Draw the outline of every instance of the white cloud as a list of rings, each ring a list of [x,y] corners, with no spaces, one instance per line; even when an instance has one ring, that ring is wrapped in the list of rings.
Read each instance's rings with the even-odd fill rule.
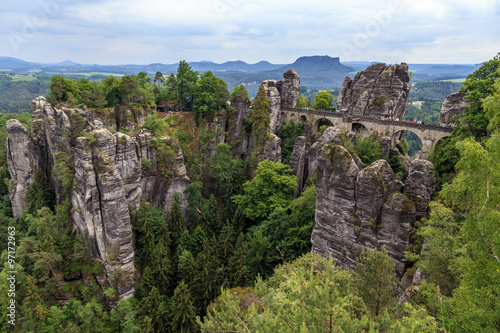
[[[277,63],[287,63],[302,55],[323,54],[345,57],[344,47],[351,47],[354,51],[347,54],[350,58],[345,60],[363,60],[427,62],[450,62],[473,63],[488,60],[499,51],[500,26],[498,22],[499,4],[489,0],[359,0],[348,2],[316,0],[303,1],[267,0],[186,0],[182,1],[138,0],[95,0],[91,1],[47,0],[20,0],[15,2],[7,1],[0,4],[0,41],[7,41],[9,35],[22,33],[26,21],[42,12],[45,4],[57,1],[64,4],[52,11],[47,24],[40,26],[28,42],[20,45],[16,54],[11,47],[2,47],[6,55],[33,61],[57,61],[68,59],[84,63],[121,63],[178,62],[181,58],[189,61],[202,60],[223,61],[239,59],[254,62],[265,59]]]

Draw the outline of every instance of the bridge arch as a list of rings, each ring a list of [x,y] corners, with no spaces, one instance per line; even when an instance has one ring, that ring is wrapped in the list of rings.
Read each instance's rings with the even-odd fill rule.
[[[330,120],[326,118],[320,118],[316,120],[313,126],[313,129],[314,133],[318,133],[320,131],[320,127],[324,125],[330,126],[334,126],[334,125],[331,120]]]
[[[423,134],[416,133],[419,131],[414,131],[410,129],[403,130],[396,130],[391,137],[391,143],[394,148],[395,146],[396,140],[401,140],[405,137],[408,143],[408,156],[414,156],[420,152],[421,154],[422,150],[424,141],[421,135]]]
[[[351,127],[351,131],[355,133],[360,135],[363,138],[367,137],[370,133],[366,126],[361,123],[355,122],[353,122]]]
[[[305,123],[307,122],[307,117],[305,115],[301,115],[300,118],[300,122]]]

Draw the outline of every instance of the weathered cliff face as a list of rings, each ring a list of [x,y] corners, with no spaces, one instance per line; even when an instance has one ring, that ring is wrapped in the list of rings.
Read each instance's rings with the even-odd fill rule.
[[[281,114],[280,109],[286,107],[294,108],[300,98],[300,79],[297,73],[292,69],[291,69],[284,73],[284,79],[279,81],[273,80],[266,80],[262,82],[268,96],[270,107],[271,129],[273,134],[278,134],[283,125],[284,119],[281,119]]]
[[[12,206],[13,215],[15,219],[19,218],[23,211],[27,209],[26,197],[29,187],[33,180],[34,173],[38,165],[37,156],[33,142],[25,128],[18,120],[12,119],[7,121],[6,125],[8,137],[6,141],[7,151],[7,163],[12,182],[9,186],[9,194]]]
[[[428,211],[428,205],[434,195],[436,182],[434,174],[434,168],[432,163],[426,160],[418,159],[410,162],[408,176],[405,183],[403,192],[408,198],[414,202],[416,208],[417,218],[421,218],[427,215]]]
[[[142,195],[141,180],[141,163],[139,159],[139,149],[135,140],[125,134],[119,132],[114,135],[117,143],[115,157],[115,163],[118,171],[122,178],[128,204],[132,206],[134,209],[138,209]]]
[[[391,116],[395,118],[403,118],[410,88],[409,81],[408,67],[406,63],[388,66],[383,63],[378,63],[368,67],[363,71],[358,72],[354,78],[346,77],[339,94],[337,101],[337,110],[343,112],[355,115],[364,115]]]
[[[293,173],[297,178],[297,188],[295,192],[296,197],[300,193],[303,187],[304,183],[304,179],[306,172],[307,162],[306,139],[303,135],[296,138],[293,149],[289,164],[291,169],[292,169]]]
[[[307,161],[307,177],[311,177],[315,173],[317,172],[318,166],[321,161],[321,154],[323,147],[329,144],[335,144],[340,145],[341,143],[340,136],[341,130],[333,126],[326,129],[320,139],[312,145],[309,149],[307,153],[308,156]],[[364,166],[362,162],[356,154],[351,157],[355,159],[355,163],[360,167],[358,168],[363,168]],[[355,139],[355,134],[351,132],[346,133],[346,138],[352,141]]]
[[[116,288],[122,297],[127,298],[133,296],[134,272],[134,246],[132,230],[124,184],[114,159],[116,154],[116,139],[106,128],[94,131],[96,139],[94,146],[90,146],[87,138],[78,138],[75,150],[75,176],[71,193],[72,211],[72,217],[80,233],[84,235],[90,254],[101,261],[106,271],[107,278],[111,285]],[[115,276],[121,276],[120,282],[116,280]]]
[[[51,175],[51,182],[54,187],[56,195],[56,203],[59,204],[62,202],[62,184],[57,174],[52,174],[53,167],[56,163],[57,155],[56,153],[62,150],[68,151],[69,143],[68,136],[70,128],[70,122],[67,114],[75,112],[73,109],[66,109],[66,111],[52,107],[51,104],[45,102],[44,97],[39,97],[32,102],[33,113],[32,115],[31,138],[34,144],[39,166],[45,173],[47,177]]]
[[[249,109],[250,109],[251,102],[248,98],[247,100],[232,102],[231,106],[235,108],[235,112],[230,115],[228,126],[228,140],[234,148],[232,149],[236,157],[245,159],[248,155],[248,147],[250,139],[250,135],[243,129],[244,121],[248,116]]]
[[[169,178],[158,174],[157,155],[155,139],[147,130],[135,137],[121,133],[113,134],[102,127],[91,132],[95,139],[92,143],[85,137],[77,138],[75,146],[70,148],[69,134],[71,128],[68,115],[85,111],[77,109],[58,110],[54,108],[41,97],[33,101],[32,135],[16,120],[7,121],[8,138],[7,142],[9,170],[12,176],[12,184],[10,192],[14,215],[17,219],[26,208],[26,193],[33,178],[34,171],[39,167],[49,175],[58,193],[58,204],[62,198],[60,182],[53,168],[61,151],[67,154],[74,151],[75,175],[70,195],[72,207],[71,215],[78,233],[84,235],[90,255],[100,261],[104,268],[104,273],[96,277],[102,287],[106,280],[116,289],[122,298],[132,297],[135,273],[133,264],[135,247],[129,212],[129,207],[137,209],[143,199],[157,208],[162,208],[169,214],[175,193],[179,195],[183,207],[187,207],[187,196],[184,192],[189,182],[181,150],[169,166]],[[151,168],[142,165],[143,157],[151,163]],[[219,135],[217,139],[225,139]]]
[[[148,202],[156,208],[163,207],[169,217],[171,204],[175,193],[177,193],[185,214],[187,203],[187,196],[185,190],[189,184],[189,180],[186,169],[184,165],[184,159],[181,151],[178,152],[174,164],[173,175],[167,179],[158,176],[157,155],[157,151],[154,142],[156,140],[153,135],[146,130],[137,135],[137,140],[140,146],[138,160],[148,160],[151,164],[150,168],[142,166],[142,172],[140,182],[140,186],[142,193],[141,200]]]
[[[350,153],[341,146],[332,143],[322,146],[320,141],[317,145],[316,157],[317,181],[315,226],[311,238],[312,250],[327,258],[330,253],[337,264],[353,269],[356,265],[356,259],[365,248],[373,249],[384,246],[395,263],[398,277],[403,277],[406,261],[404,255],[410,241],[412,228],[418,215],[414,198],[430,198],[433,193],[433,170],[431,162],[420,160],[413,161],[411,168],[411,173],[406,182],[404,194],[396,191],[402,188],[394,178],[393,170],[385,160],[378,160],[365,168],[360,164],[356,155]],[[425,210],[422,205],[419,210]]]
[[[278,162],[281,163],[281,139],[277,136],[273,134],[271,134],[269,140],[267,140],[264,146],[264,150],[262,154],[260,156],[260,160],[264,160],[267,159],[274,162]]]
[[[173,174],[168,180],[158,175],[157,156],[154,142],[156,139],[147,130],[137,136],[141,148],[136,144],[136,139],[122,133],[113,134],[106,129],[99,129],[92,132],[97,141],[91,146],[86,138],[78,138],[75,150],[75,176],[71,196],[73,211],[73,219],[80,232],[86,236],[91,255],[102,262],[106,270],[108,280],[118,291],[122,298],[133,296],[134,258],[135,248],[128,207],[138,208],[141,200],[146,200],[157,208],[163,208],[168,215],[175,193],[179,195],[182,206],[186,207],[186,196],[184,192],[189,183],[182,153],[179,151],[173,165]],[[143,167],[141,161],[144,156],[151,164],[151,168]],[[116,276],[121,276],[121,280],[116,282]]]
[[[451,124],[451,119],[456,116],[461,116],[463,112],[464,108],[469,107],[471,102],[463,97],[465,96],[459,92],[448,95],[442,105],[442,108],[440,112],[438,120],[441,125],[447,125]]]
[[[289,69],[288,71],[283,74],[284,79],[282,81],[280,93],[281,95],[281,106],[287,108],[294,108],[300,98],[300,77],[293,69]]]

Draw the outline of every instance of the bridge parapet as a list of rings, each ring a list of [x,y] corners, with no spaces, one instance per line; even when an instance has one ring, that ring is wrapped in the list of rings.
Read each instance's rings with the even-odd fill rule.
[[[395,125],[403,127],[408,127],[409,131],[412,128],[417,129],[423,131],[427,129],[429,130],[442,132],[445,133],[449,133],[453,132],[453,128],[443,127],[437,124],[419,124],[408,121],[400,120],[399,121],[384,119],[380,119],[375,117],[352,115],[343,114],[338,112],[333,112],[317,110],[309,110],[298,108],[284,108],[280,111],[294,112],[306,115],[312,114],[318,116],[322,116],[325,118],[330,118],[330,117],[339,119],[340,118],[346,123],[361,122],[368,122],[380,124],[385,125]]]

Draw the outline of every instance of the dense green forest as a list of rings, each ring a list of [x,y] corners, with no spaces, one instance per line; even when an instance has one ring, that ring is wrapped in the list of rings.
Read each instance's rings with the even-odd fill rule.
[[[244,86],[236,86],[230,94],[226,83],[209,72],[199,74],[182,60],[175,75],[165,77],[160,72],[152,79],[145,73],[106,78],[99,82],[55,76],[51,79],[48,100],[54,105],[80,107],[84,105],[105,116],[115,106],[128,105],[134,114],[147,110],[160,100],[172,100],[180,110],[193,109],[191,118],[183,113],[165,119],[152,112],[134,132],[146,127],[159,139],[166,135],[172,138],[168,145],[158,142],[159,173],[169,178],[168,162],[175,156],[175,147],[183,151],[190,180],[186,224],[178,196],[174,200],[169,214],[144,202],[137,211],[129,211],[137,239],[135,297],[118,301],[117,291],[109,287],[102,290],[94,276],[103,269],[87,252],[82,236],[74,233],[69,213],[71,206],[69,195],[74,173],[74,139],[84,134],[81,116],[72,115],[67,147],[55,168],[65,188],[61,205],[55,205],[54,190],[42,172],[36,172],[27,196],[28,209],[17,221],[13,218],[8,195],[9,173],[6,164],[6,120],[14,117],[30,128],[29,114],[3,115],[0,119],[0,171],[4,180],[0,184],[0,243],[2,247],[0,282],[0,332],[332,332],[336,331],[425,332],[490,332],[500,330],[500,227],[500,131],[500,54],[469,76],[462,88],[473,102],[462,118],[462,124],[436,148],[431,157],[441,190],[432,203],[430,216],[416,225],[413,243],[406,256],[414,265],[430,274],[409,303],[399,303],[393,292],[396,286],[394,264],[383,247],[376,251],[366,251],[359,257],[356,271],[343,270],[311,253],[310,235],[314,224],[316,193],[314,176],[307,180],[305,190],[296,197],[296,179],[287,163],[296,137],[307,130],[307,125],[287,123],[279,135],[283,140],[283,163],[255,161],[269,132],[269,103],[262,86],[254,100],[245,128],[255,139],[254,150],[246,160],[235,158],[230,144],[218,144],[212,157],[206,154],[208,140],[212,134],[204,130],[215,117],[229,118],[234,111],[232,104],[250,98]],[[381,157],[380,145],[375,137],[359,138],[354,146],[344,135],[343,143],[348,150],[356,153],[366,165]],[[9,271],[16,270],[16,327],[9,325]],[[209,195],[202,195],[205,185],[200,176],[206,169],[215,186]],[[9,260],[7,245],[15,227],[15,263]],[[397,176],[402,177],[402,162],[398,158],[389,161]],[[326,93],[319,100],[333,104],[333,94]],[[426,238],[426,254],[421,259],[420,251]]]
[[[18,81],[13,81],[7,76],[0,76],[0,113],[14,113],[31,112],[29,102],[37,96],[45,96],[49,94],[48,80]]]

